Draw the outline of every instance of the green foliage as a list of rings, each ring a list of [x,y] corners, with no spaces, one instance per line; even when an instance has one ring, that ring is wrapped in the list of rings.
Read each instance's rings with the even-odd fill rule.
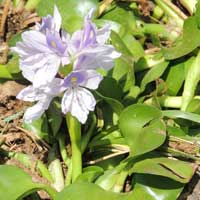
[[[138,155],[151,151],[157,148],[164,143],[166,136],[166,129],[165,125],[161,119],[162,115],[161,111],[156,108],[144,105],[139,105],[135,104],[137,105],[132,105],[128,107],[124,110],[120,116],[119,122],[119,126],[122,133],[131,150],[131,154],[135,156]]]
[[[200,30],[198,29],[198,25],[196,19],[196,17],[191,17],[186,20],[185,21],[183,29],[183,35],[177,43],[177,44],[173,45],[175,46],[170,48],[165,49],[164,47],[163,51],[164,57],[168,60],[170,60],[178,58],[182,56],[186,55],[191,52],[195,49],[200,45]],[[196,37],[191,37],[194,36]]]
[[[13,200],[20,199],[23,197],[27,196],[32,193],[39,190],[43,190],[47,191],[52,198],[54,198],[56,193],[53,189],[46,185],[41,184],[32,182],[32,180],[30,176],[28,175],[22,170],[16,167],[12,166],[0,165],[0,178],[1,176],[0,185],[0,198],[2,199]]]
[[[99,27],[109,24],[112,30],[109,41],[122,56],[115,60],[115,65],[113,69],[107,72],[100,70],[104,78],[97,90],[93,92],[97,101],[96,110],[92,114],[96,119],[91,126],[90,121],[78,128],[82,130],[82,137],[87,139],[84,149],[84,166],[83,173],[76,178],[70,177],[73,169],[80,166],[71,166],[70,153],[66,150],[67,134],[66,127],[63,122],[63,115],[56,98],[53,100],[49,108],[41,118],[31,123],[23,123],[24,128],[35,134],[37,139],[45,139],[52,148],[48,158],[54,157],[48,164],[48,170],[44,164],[39,168],[51,175],[49,181],[53,177],[52,186],[61,192],[56,192],[49,186],[32,182],[31,177],[18,168],[9,166],[0,166],[0,199],[6,199],[11,200],[20,199],[39,190],[46,190],[53,200],[88,200],[92,199],[99,200],[103,199],[108,200],[173,200],[177,199],[183,189],[185,184],[189,182],[195,171],[195,166],[186,161],[199,161],[199,146],[195,144],[200,141],[199,136],[200,129],[199,64],[200,28],[200,1],[197,5],[196,12],[185,20],[163,1],[155,0],[154,4],[162,11],[160,15],[155,14],[144,19],[136,2],[114,1],[108,5],[106,1],[90,0],[41,0],[37,6],[36,11],[41,16],[53,13],[54,4],[56,4],[62,16],[62,25],[68,32],[72,33],[83,26],[84,17],[88,12],[90,8],[96,8],[97,12],[94,21]],[[0,82],[9,79],[20,80],[19,58],[11,53],[7,65],[0,65]],[[9,155],[19,160],[28,167],[32,167],[32,160],[25,154],[6,153],[0,148],[0,155]],[[172,136],[175,142],[186,142],[192,151],[188,153],[167,146]],[[129,184],[133,187],[130,192],[122,193],[128,176],[133,181]],[[10,46],[15,46],[17,41],[21,40],[21,32],[8,41]],[[62,73],[67,75],[73,66],[66,66],[61,69]],[[105,5],[105,11],[97,17],[99,5]],[[67,174],[63,174],[62,163],[59,152],[68,171]],[[38,3],[38,1],[28,1],[27,7],[31,7],[31,3]],[[176,160],[165,156],[166,154],[176,158]],[[91,133],[87,138],[86,133]]]

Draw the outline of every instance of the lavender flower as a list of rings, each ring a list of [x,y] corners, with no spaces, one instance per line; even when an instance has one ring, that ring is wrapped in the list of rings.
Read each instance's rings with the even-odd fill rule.
[[[32,122],[34,120],[38,118],[43,114],[45,110],[47,110],[52,99],[62,92],[64,88],[62,87],[63,81],[62,79],[55,78],[49,84],[39,88],[34,88],[33,86],[29,86],[22,90],[17,96],[17,98],[26,101],[33,102],[37,101],[37,103],[33,106],[27,109],[24,115],[24,120],[28,122]]]
[[[30,79],[30,72],[33,76],[33,87],[39,87],[48,83],[52,81],[59,69],[60,65],[66,65],[70,63],[70,60],[67,51],[67,34],[63,31],[59,32],[60,30],[61,17],[56,7],[55,6],[54,14],[54,18],[47,16],[43,21],[41,27],[38,27],[40,31],[36,30],[27,31],[22,34],[22,42],[18,42],[16,46],[12,48],[12,52],[13,51],[19,54],[20,60],[20,68],[25,78]],[[54,21],[58,18],[58,22]]]
[[[112,45],[105,44],[108,39],[110,35],[110,30],[109,26],[106,26],[101,29],[98,30],[96,26],[91,20],[92,13],[92,9],[89,14],[85,18],[84,26],[83,30],[76,31],[68,41],[69,45],[68,49],[69,53],[74,61],[74,69],[77,70],[82,69],[80,70],[87,69],[94,69],[98,68],[111,69],[114,65],[114,59],[120,57],[121,54],[116,51]]]
[[[109,26],[106,26],[101,29],[97,29],[96,25],[92,23],[91,19],[93,10],[89,12],[88,16],[86,16],[83,30],[76,31],[71,37],[63,30],[61,30],[61,17],[57,7],[54,7],[54,15],[45,17],[42,19],[42,23],[36,25],[36,30],[27,31],[22,34],[22,42],[18,42],[16,46],[11,49],[20,55],[20,68],[24,77],[30,81],[32,85],[24,89],[18,94],[17,98],[26,101],[37,102],[35,105],[27,109],[24,116],[25,121],[30,122],[40,117],[44,111],[48,109],[50,103],[54,97],[65,91],[61,102],[62,112],[65,114],[69,112],[82,123],[86,122],[89,112],[95,109],[96,102],[94,97],[90,91],[85,88],[96,90],[103,77],[94,70],[100,67],[106,69],[111,69],[114,65],[114,59],[119,57],[121,54],[116,51],[112,45],[106,44],[110,34]],[[73,63],[73,71],[63,80],[55,77],[58,72],[60,65],[66,65],[70,63]]]
[[[95,107],[96,102],[91,92],[84,88],[94,89],[92,90],[97,89],[99,84],[103,77],[94,70],[88,70],[86,71],[74,71],[65,78],[64,81],[63,86],[66,90],[66,91],[63,97],[61,105],[62,105],[62,112],[65,114],[69,112],[70,112],[72,116],[76,117],[81,123],[85,123],[86,122],[89,111],[93,111]]]

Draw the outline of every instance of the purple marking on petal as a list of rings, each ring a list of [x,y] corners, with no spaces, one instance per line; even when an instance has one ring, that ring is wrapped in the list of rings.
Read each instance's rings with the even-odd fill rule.
[[[84,62],[87,58],[87,56],[82,55],[78,57],[76,65],[76,70],[81,69],[82,62],[83,64]]]
[[[96,32],[94,28],[92,23],[90,22],[86,22],[84,29],[83,35],[82,44],[81,48],[83,48],[93,45],[97,43],[96,38]]]
[[[84,71],[76,71],[78,72],[73,72],[68,75],[64,80],[63,86],[67,88],[72,87],[76,87],[85,82],[87,78]]]
[[[63,56],[62,55],[64,54],[67,47],[67,44],[62,41],[60,36],[59,33],[47,33],[46,35],[46,39],[48,47],[53,51],[59,55]]]
[[[46,33],[47,30],[51,30],[52,29],[54,24],[54,20],[52,16],[50,15],[46,16],[48,17],[43,17],[42,19],[42,23],[40,29],[38,30],[44,33]]]

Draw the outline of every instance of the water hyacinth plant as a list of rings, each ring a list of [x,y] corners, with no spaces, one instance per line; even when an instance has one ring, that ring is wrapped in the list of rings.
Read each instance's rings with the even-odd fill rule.
[[[30,122],[41,117],[45,110],[47,110],[52,99],[65,91],[63,96],[61,105],[63,113],[68,115],[67,122],[69,129],[69,133],[71,137],[72,152],[73,182],[80,174],[82,165],[80,139],[81,134],[77,127],[80,127],[79,122],[84,124],[86,122],[89,112],[94,110],[96,102],[92,93],[85,88],[96,90],[103,77],[95,70],[98,68],[111,69],[114,65],[114,59],[118,58],[121,54],[115,50],[113,46],[105,44],[110,34],[110,30],[108,26],[104,27],[100,30],[92,22],[91,18],[94,11],[92,9],[86,17],[85,17],[83,29],[75,32],[71,37],[65,30],[61,29],[61,17],[57,7],[54,5],[54,16],[43,17],[41,25],[37,24],[35,30],[27,31],[22,34],[22,42],[18,42],[15,47],[12,48],[13,51],[19,54],[20,60],[20,68],[24,77],[30,81],[33,84],[22,90],[17,96],[18,99],[31,102],[38,101],[33,107],[27,109],[24,115],[24,120]],[[61,64],[62,66],[72,64],[72,71],[64,79],[56,78]]]
[[[27,0],[4,0],[3,20],[0,29],[0,39],[4,40],[11,47],[7,58],[8,62],[4,65],[0,65],[0,82],[6,81],[5,85],[0,85],[0,98],[6,95],[0,102],[0,133],[0,154],[1,162],[6,164],[0,166],[0,199],[12,200],[28,198],[35,200],[47,199],[58,200],[102,200],[161,200],[182,200],[181,194],[185,195],[183,189],[190,181],[199,168],[200,153],[200,103],[199,90],[200,70],[199,66],[200,58],[199,48],[200,44],[200,24],[199,20],[200,6],[200,1],[196,0],[185,1],[155,0],[146,1],[112,0]],[[7,160],[12,161],[21,168],[7,165]],[[10,78],[18,87],[8,87]],[[4,16],[8,11],[8,16],[4,23]],[[45,194],[37,191],[44,190]],[[2,36],[3,30],[6,34]]]

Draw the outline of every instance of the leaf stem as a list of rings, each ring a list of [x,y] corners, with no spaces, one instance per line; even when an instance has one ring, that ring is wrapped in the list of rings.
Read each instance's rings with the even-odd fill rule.
[[[82,154],[84,153],[85,149],[86,149],[89,142],[92,136],[94,129],[95,129],[97,120],[96,121],[96,117],[94,114],[92,115],[91,124],[88,130],[84,136],[82,137],[81,144],[81,150]]]
[[[70,162],[69,165],[66,177],[65,182],[65,186],[69,186],[71,184],[72,178],[72,162]]]
[[[60,134],[58,137],[59,148],[62,159],[66,166],[69,167],[70,161],[70,159],[67,152],[65,142],[65,138],[63,134]]]

